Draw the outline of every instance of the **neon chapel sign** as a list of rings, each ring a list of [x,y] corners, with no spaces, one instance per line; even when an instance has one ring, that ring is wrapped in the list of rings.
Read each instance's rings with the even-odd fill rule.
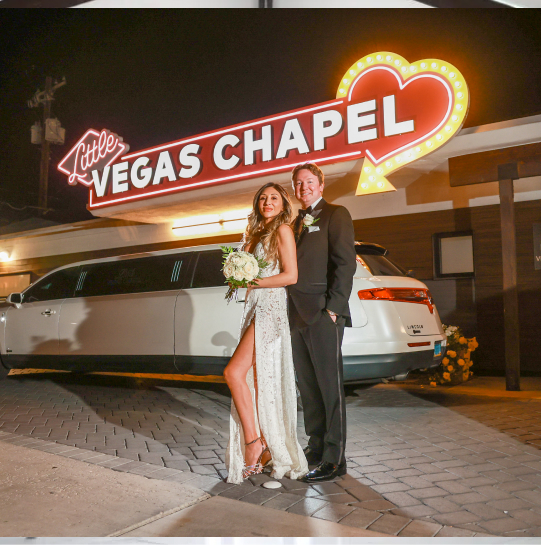
[[[431,153],[449,141],[461,128],[469,109],[469,91],[464,78],[458,69],[449,63],[435,59],[427,59],[410,63],[399,55],[388,52],[378,52],[364,57],[350,67],[342,79],[334,100],[186,138],[132,153],[121,138],[104,129],[100,132],[91,129],[82,137],[58,165],[59,170],[68,175],[69,184],[82,183],[89,187],[89,209],[103,207],[290,170],[297,164],[308,161],[326,164],[365,158],[356,195],[395,190],[386,176],[402,167]]]

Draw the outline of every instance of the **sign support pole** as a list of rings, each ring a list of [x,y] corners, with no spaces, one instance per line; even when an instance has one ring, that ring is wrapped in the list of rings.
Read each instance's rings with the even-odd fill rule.
[[[44,105],[44,122],[42,136],[41,163],[40,168],[40,179],[38,205],[42,210],[43,215],[47,209],[47,203],[49,159],[50,142],[45,139],[46,128],[47,120],[50,116],[52,95],[52,78],[48,75],[46,78]]]
[[[503,278],[504,317],[505,337],[506,387],[507,391],[520,391],[520,347],[517,278],[516,238],[513,178],[518,178],[518,174],[517,169],[516,163],[498,166],[498,175],[505,179],[499,179],[500,210],[502,242]]]

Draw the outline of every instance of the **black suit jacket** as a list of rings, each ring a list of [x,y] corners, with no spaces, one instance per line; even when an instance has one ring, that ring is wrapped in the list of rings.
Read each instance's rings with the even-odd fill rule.
[[[350,309],[348,303],[352,288],[353,278],[356,268],[356,259],[353,222],[346,207],[329,204],[322,198],[310,214],[319,220],[313,225],[320,230],[310,232],[304,227],[297,241],[298,282],[289,287],[290,300],[306,324],[315,323],[324,308],[346,317],[346,326],[351,327]],[[298,232],[300,219],[298,216],[294,226],[294,232]]]

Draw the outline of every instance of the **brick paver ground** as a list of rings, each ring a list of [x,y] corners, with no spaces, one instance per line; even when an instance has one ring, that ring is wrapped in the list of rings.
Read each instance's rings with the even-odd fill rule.
[[[455,395],[450,393],[407,391],[395,385],[347,388],[348,435],[348,476],[335,482],[312,487],[285,479],[279,491],[259,487],[267,475],[258,476],[236,487],[219,480],[225,476],[224,453],[227,442],[230,397],[224,385],[63,374],[16,375],[0,383],[0,439],[99,464],[116,470],[136,472],[151,478],[185,481],[216,494],[264,506],[400,536],[467,536],[491,534],[505,536],[541,536],[541,439],[541,400]],[[306,439],[300,426],[299,434],[302,445]]]

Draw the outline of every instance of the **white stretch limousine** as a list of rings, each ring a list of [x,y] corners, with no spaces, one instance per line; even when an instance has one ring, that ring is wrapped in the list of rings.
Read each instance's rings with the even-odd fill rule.
[[[222,252],[219,246],[206,246],[100,259],[72,264],[52,271],[21,293],[12,293],[0,308],[0,375],[6,375],[9,369],[30,367],[87,371],[110,371],[220,375],[236,347],[244,301],[245,290],[241,290],[239,301],[227,304],[224,298],[227,289],[222,271]],[[345,381],[354,381],[379,378],[405,377],[410,370],[439,365],[445,349],[445,337],[438,314],[425,285],[409,276],[385,257],[386,250],[379,245],[358,243],[356,247],[358,264],[350,300],[353,327],[345,330],[343,348]]]

